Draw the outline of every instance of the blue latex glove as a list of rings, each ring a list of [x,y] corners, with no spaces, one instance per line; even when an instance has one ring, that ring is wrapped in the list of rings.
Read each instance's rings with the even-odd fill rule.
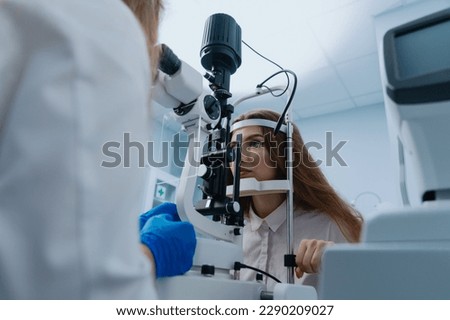
[[[141,242],[147,246],[153,254],[156,266],[156,277],[162,277],[179,275],[188,271],[192,266],[196,243],[196,239],[194,229],[192,224],[188,222],[182,222],[178,215],[175,204],[166,202],[141,215],[139,219]]]

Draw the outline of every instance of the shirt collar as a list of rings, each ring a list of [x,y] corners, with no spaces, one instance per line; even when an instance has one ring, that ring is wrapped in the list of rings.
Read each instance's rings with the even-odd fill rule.
[[[284,202],[265,218],[263,219],[256,215],[251,206],[249,212],[249,221],[252,232],[258,230],[264,222],[265,222],[272,231],[276,232],[281,225],[286,221],[286,201],[282,201]]]

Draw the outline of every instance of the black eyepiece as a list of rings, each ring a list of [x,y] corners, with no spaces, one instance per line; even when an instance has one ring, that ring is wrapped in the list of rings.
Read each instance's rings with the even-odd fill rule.
[[[231,16],[222,13],[218,13],[209,17],[206,22],[204,32],[202,45],[200,53],[202,66],[207,70],[223,70],[230,74],[233,74],[241,64],[241,28]]]
[[[161,44],[161,52],[159,64],[159,69],[163,72],[168,75],[174,75],[180,69],[181,65],[181,61],[177,56],[167,45],[163,44]]]

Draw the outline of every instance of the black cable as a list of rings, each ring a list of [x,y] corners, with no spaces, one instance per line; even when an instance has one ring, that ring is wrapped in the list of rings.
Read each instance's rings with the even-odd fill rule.
[[[262,58],[278,67],[280,70],[284,70],[284,68],[280,65],[268,58],[263,55],[253,48],[243,40],[241,40],[244,45],[245,45],[251,50],[255,53]],[[271,89],[269,87],[265,86],[263,87],[267,88],[272,95],[272,96],[277,97],[281,96],[282,95],[286,92],[287,88],[289,88],[290,82],[289,76],[286,74],[287,79],[287,83],[286,88],[281,94],[277,95],[275,95]]]
[[[265,85],[262,86],[262,87],[267,89],[273,97],[279,97],[281,96],[287,91],[288,87],[287,87],[279,94],[275,94],[273,90],[269,87]]]
[[[296,91],[297,83],[297,76],[293,71],[283,68],[278,64],[264,56],[254,49],[243,40],[240,41],[255,53],[264,59],[268,61],[276,66],[281,69],[281,70],[273,74],[259,85],[257,85],[257,89],[263,87],[269,90],[273,97],[278,97],[282,95],[286,92],[290,85],[290,79],[288,74],[291,74],[294,78],[294,84],[292,92],[286,105],[279,119],[278,119],[276,127],[274,131],[274,135],[277,135],[285,118],[285,116],[290,106]],[[264,86],[265,83],[272,78],[280,73],[284,73],[287,78],[287,83],[286,87],[281,94],[275,95],[271,89],[267,86]]]
[[[281,281],[274,276],[264,271],[254,267],[250,266],[247,265],[239,262],[235,262],[235,269],[247,268],[261,273],[271,278],[275,281],[279,283],[281,283]]]
[[[292,71],[285,69],[283,69],[273,74],[266,79],[264,81],[257,85],[257,88],[265,87],[266,88],[270,91],[272,92],[272,91],[269,87],[264,85],[264,84],[275,76],[281,73],[285,73],[289,80],[288,72],[289,73],[291,73],[295,75]],[[286,92],[289,86],[289,81],[285,89],[282,93],[283,94]]]
[[[276,66],[282,70],[284,69],[283,67],[271,60],[261,54],[253,48],[243,40],[241,40],[244,45],[245,45],[255,53],[264,59],[268,61]]]
[[[276,136],[280,129],[283,122],[285,118],[285,116],[291,104],[296,91],[297,85],[297,77],[295,73],[293,71],[289,70],[283,70],[287,73],[290,73],[294,78],[294,82],[293,89],[290,96],[288,101],[284,109],[282,114],[281,114],[276,127],[274,131],[274,136]]]
[[[297,85],[297,78],[296,74],[292,71],[287,69],[283,69],[283,70],[277,72],[273,74],[265,80],[260,84],[256,87],[261,87],[269,80],[275,76],[281,73],[285,73],[289,78],[288,74],[291,74],[294,78],[294,83],[292,92],[286,105],[279,119],[278,119],[276,127],[274,131],[274,136],[278,133],[284,120],[286,114],[292,101],[296,91]]]

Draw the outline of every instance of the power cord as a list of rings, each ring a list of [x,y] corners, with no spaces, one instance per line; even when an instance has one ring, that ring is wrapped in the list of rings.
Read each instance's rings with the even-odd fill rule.
[[[236,271],[241,269],[246,268],[256,271],[265,275],[271,278],[278,283],[281,283],[281,281],[274,276],[264,271],[254,267],[250,266],[247,265],[240,262],[235,262],[234,266],[234,270],[236,270]]]
[[[291,74],[294,78],[294,83],[292,91],[287,103],[277,123],[276,127],[274,131],[274,136],[276,136],[280,129],[282,124],[283,124],[285,117],[286,114],[290,106],[295,95],[296,90],[297,86],[297,78],[296,74],[292,71],[290,70],[284,69],[282,70],[277,72],[273,74],[261,83],[257,85],[257,87],[261,87],[269,80],[275,76],[281,73],[285,73],[286,75]],[[285,91],[282,92],[286,91],[288,87],[286,87]]]
[[[293,88],[291,94],[285,107],[277,122],[276,127],[274,131],[274,135],[277,135],[284,121],[287,111],[288,111],[296,92],[297,84],[297,78],[296,74],[292,71],[284,68],[275,62],[261,54],[249,45],[243,40],[241,40],[243,44],[247,46],[248,48],[261,57],[281,69],[281,70],[273,74],[261,83],[257,85],[257,88],[262,88],[262,87],[266,88],[270,92],[272,96],[276,97],[280,97],[287,91],[290,86],[290,79],[289,74],[293,76],[294,80]],[[270,87],[263,85],[275,76],[282,73],[286,74],[287,82],[285,89],[279,94],[274,94]]]
[[[284,70],[284,68],[280,65],[268,58],[263,55],[256,50],[248,44],[243,40],[241,40],[244,45],[245,45],[256,54],[262,58],[276,66],[281,70]],[[275,94],[269,87],[265,86],[264,85],[263,87],[267,89],[271,94],[271,95],[275,97],[279,97],[283,95],[286,92],[290,85],[290,79],[288,75],[286,73],[287,81],[286,88],[279,94]],[[261,86],[259,87],[262,87],[262,84]]]

